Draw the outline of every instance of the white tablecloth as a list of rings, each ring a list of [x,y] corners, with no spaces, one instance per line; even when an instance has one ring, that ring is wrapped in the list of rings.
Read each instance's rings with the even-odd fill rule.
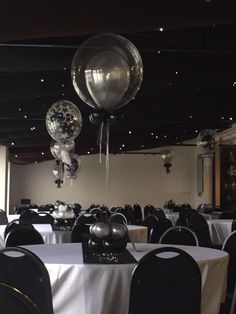
[[[51,225],[49,224],[34,224],[34,226],[37,230],[42,236],[45,243],[46,244],[70,243],[71,241],[71,231],[53,231]],[[127,226],[129,234],[129,235],[131,239],[133,242],[142,243],[147,243],[147,235],[148,231],[147,227],[143,226],[129,225]],[[1,247],[5,246],[4,237],[5,225],[0,225],[0,247]]]
[[[71,244],[45,245],[25,246],[41,258],[47,267],[51,281],[54,310],[54,314],[127,314],[129,301],[129,287],[132,274],[135,264],[111,265],[107,265],[83,264],[81,244]],[[199,266],[202,274],[202,299],[201,314],[217,314],[221,300],[223,300],[225,294],[227,273],[228,256],[225,252],[206,248],[185,246],[177,246],[187,252],[195,259]],[[159,244],[137,244],[136,246],[139,252],[135,252],[129,243],[128,248],[131,253],[138,260],[149,251],[155,248],[164,246]]]
[[[231,219],[225,219],[227,220],[221,219],[213,219],[208,221],[209,229],[211,237],[213,244],[222,245],[227,237],[229,236],[231,232],[231,228],[233,220]]]
[[[173,226],[175,226],[176,222],[179,217],[179,213],[177,212],[173,212],[175,213],[167,213],[165,214],[166,218],[170,220]]]

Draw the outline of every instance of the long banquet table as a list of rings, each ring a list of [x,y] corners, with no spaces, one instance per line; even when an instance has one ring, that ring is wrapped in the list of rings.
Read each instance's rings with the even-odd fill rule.
[[[129,287],[132,274],[135,264],[117,264],[113,265],[97,264],[83,264],[82,248],[81,244],[73,243],[68,244],[25,246],[39,256],[45,264],[50,276],[52,290],[54,311],[55,314],[113,314],[127,314],[129,301]],[[226,285],[228,258],[227,253],[217,250],[199,247],[183,246],[177,246],[193,256],[200,268],[202,276],[202,295],[201,314],[216,314],[219,310],[220,302],[224,300]],[[159,244],[136,244],[137,250],[136,252],[130,243],[127,248],[137,261],[148,252],[155,248],[164,246]]]

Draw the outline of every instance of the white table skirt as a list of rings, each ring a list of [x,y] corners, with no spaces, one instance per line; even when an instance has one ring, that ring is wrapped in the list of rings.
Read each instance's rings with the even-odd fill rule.
[[[232,219],[228,219],[224,220],[225,219],[211,219],[213,220],[209,220],[208,223],[210,233],[212,241],[213,244],[222,245],[227,237],[229,236],[231,232],[231,228],[233,220]]]
[[[41,258],[47,267],[51,281],[53,300],[54,314],[119,314],[127,314],[129,301],[129,288],[132,274],[135,264],[112,265],[107,265],[83,264],[81,244],[71,244],[45,245],[25,246]],[[201,314],[217,314],[219,310],[220,302],[224,300],[226,285],[228,258],[228,254],[222,251],[199,247],[181,246],[177,246],[191,255],[196,261],[200,268],[202,276],[202,295]],[[136,245],[139,252],[135,252],[129,243],[128,248],[133,256],[138,260],[149,251],[155,248],[164,246],[159,244],[138,244]]]

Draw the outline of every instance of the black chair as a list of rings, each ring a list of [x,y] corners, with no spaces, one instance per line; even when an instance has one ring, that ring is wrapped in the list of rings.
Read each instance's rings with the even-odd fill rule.
[[[137,225],[141,225],[143,219],[142,214],[142,210],[140,205],[138,204],[134,204],[133,207],[135,219],[135,224]]]
[[[44,241],[40,233],[34,228],[26,226],[23,226],[19,225],[18,227],[10,231],[7,235],[5,241],[5,246],[7,247],[11,247],[27,245],[42,244],[44,244]]]
[[[23,205],[21,206],[17,206],[15,210],[15,214],[22,215],[20,214],[29,209],[28,206],[24,205]]]
[[[210,247],[214,246],[212,244],[208,223],[202,214],[198,213],[195,213],[190,217],[189,222],[189,228],[195,233],[197,237],[199,242],[199,246],[204,247]]]
[[[192,215],[196,213],[196,210],[192,209],[189,204],[182,204],[179,210],[179,216],[176,222],[177,227],[178,226],[182,226],[189,227],[189,219],[190,219]]]
[[[235,251],[236,245],[236,231],[233,231],[226,239],[224,243],[223,242],[222,250],[228,253],[229,254],[229,258],[228,271],[226,300],[224,306],[223,304],[222,309],[221,309],[223,313],[229,313],[229,311],[232,301],[234,291],[236,283],[236,249]]]
[[[156,229],[158,226],[158,218],[154,215],[147,215],[149,216],[145,217],[142,223],[142,225],[147,227],[148,229],[148,241],[150,244],[151,239],[150,237],[154,229]]]
[[[236,219],[234,219],[231,226],[231,232],[235,231],[236,229]]]
[[[8,221],[8,219],[5,211],[1,209],[0,210],[0,225],[7,225]]]
[[[109,211],[111,214],[115,212],[118,207],[116,206],[112,206],[109,210]]]
[[[76,217],[78,217],[81,212],[81,210],[82,206],[78,203],[74,203],[73,211],[74,211]]]
[[[4,232],[4,239],[5,239],[7,235],[11,230],[15,229],[20,226],[27,226],[33,228],[34,228],[32,224],[26,221],[18,219],[15,219],[13,220],[6,225]]]
[[[50,224],[53,228],[54,224],[54,218],[48,213],[43,212],[39,212],[38,214],[37,212],[31,220],[31,223],[34,224]]]
[[[90,226],[91,225],[85,224],[78,224],[74,226],[71,233],[71,242],[73,243],[84,242],[88,242],[90,235],[90,230],[89,232]]]
[[[145,206],[144,209],[144,220],[148,215],[152,215],[154,210],[155,210],[155,207],[153,205],[149,204]]]
[[[44,264],[35,254],[28,250],[23,248],[10,247],[0,250],[0,282],[15,287],[30,298],[32,302],[36,304],[39,309],[41,314],[53,314],[52,298],[50,280],[47,270]],[[8,312],[9,314],[12,312]]]
[[[126,204],[125,206],[125,210],[127,214],[127,220],[128,224],[133,225],[135,225],[135,220],[136,222],[133,208],[130,204]]]
[[[89,214],[81,214],[83,215],[79,215],[76,220],[75,223],[75,225],[80,224],[86,224],[90,225],[96,222],[97,222],[97,218],[93,215]]]
[[[128,224],[129,219],[128,212],[127,214],[127,209],[122,207],[117,207],[115,211],[115,213],[120,213],[126,217],[126,218]]]
[[[163,210],[159,208],[154,208],[152,211],[152,215],[155,215],[157,218],[161,220],[165,220],[166,218],[165,214]]]
[[[89,213],[91,215],[95,215],[95,216],[100,214],[102,211],[100,208],[94,207],[96,208],[92,208]]]
[[[32,210],[28,209],[24,211],[20,214],[20,218],[18,219],[22,220],[27,221],[31,223],[32,219],[37,216],[37,212],[36,212]]]
[[[158,219],[158,221],[155,227],[151,230],[149,238],[149,242],[152,243],[159,243],[161,237],[165,231],[172,227],[172,222],[168,219]]]
[[[115,222],[127,225],[127,220],[125,216],[123,214],[119,213],[115,213],[110,217],[110,221],[113,222]]]
[[[190,229],[186,227],[182,226],[174,226],[165,231],[161,237],[159,243],[162,244],[170,244],[183,245],[198,246],[199,244],[199,242],[195,233]]]
[[[30,298],[24,295],[24,294],[14,287],[1,283],[0,284],[0,303],[1,313],[6,314],[6,313],[13,314],[40,314],[40,312],[37,306],[32,302]]]
[[[28,204],[28,209],[39,209],[39,206],[35,204],[30,204],[29,206]]]
[[[198,265],[192,257],[182,250],[170,247],[162,247],[154,250],[145,255],[139,262],[134,270],[132,275],[130,291],[129,314],[142,314],[146,313],[151,314],[191,314],[200,314],[201,306],[201,273]]]
[[[39,212],[46,212],[51,213],[55,208],[56,207],[52,204],[47,204],[45,205],[41,205],[38,209]]]
[[[225,211],[219,215],[219,219],[235,219],[236,217],[236,210],[234,209],[230,210]]]

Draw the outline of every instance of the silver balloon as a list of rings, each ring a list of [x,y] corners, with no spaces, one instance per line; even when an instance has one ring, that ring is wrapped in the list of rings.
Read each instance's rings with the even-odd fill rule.
[[[59,159],[58,158],[55,151],[54,146],[55,142],[53,139],[50,144],[50,151],[52,155],[55,159]]]
[[[73,85],[80,98],[89,105],[96,109],[101,109],[110,112],[127,104],[137,93],[141,85],[143,77],[143,66],[141,57],[136,47],[127,39],[121,36],[114,34],[106,33],[92,37],[83,43],[74,55],[71,70]]]
[[[62,160],[63,154],[65,155],[66,154],[69,156],[73,154],[74,152],[75,144],[74,140],[69,140],[64,142],[54,142],[54,147],[53,147],[55,155],[57,156],[57,159],[59,159],[63,161],[63,162],[67,162],[64,160]]]
[[[161,157],[164,163],[164,164],[169,163],[173,160],[173,155],[171,151],[170,150],[166,150],[161,152]]]
[[[210,129],[206,129],[202,131],[201,131],[198,136],[197,139],[197,145],[201,148],[203,153],[206,154],[212,155],[214,153],[215,149],[215,147],[218,141],[218,137],[216,131]]]
[[[85,77],[86,85],[91,96],[99,109],[103,109],[109,111],[113,108],[114,104],[119,104],[121,101],[129,86],[130,82],[130,76],[129,67],[124,57],[121,52],[113,50],[104,50],[95,54],[91,59],[86,68],[85,73]]]
[[[108,224],[103,222],[96,222],[98,223],[94,223],[90,228],[90,233],[100,239],[102,239],[109,236],[110,234],[110,228]]]
[[[75,179],[77,178],[77,174],[80,170],[81,166],[81,162],[79,158],[75,156],[70,159],[70,164],[66,163],[65,165],[65,169],[67,177],[67,178],[71,179]]]
[[[114,240],[118,240],[124,237],[128,232],[126,225],[114,222],[112,222],[110,227],[111,229],[111,238]]]
[[[64,142],[68,140],[72,140],[76,138],[79,134],[81,130],[82,126],[82,117],[80,112],[78,108],[71,102],[67,100],[59,100],[52,105],[49,109],[46,116],[46,124],[47,130],[51,137],[57,141]]]

